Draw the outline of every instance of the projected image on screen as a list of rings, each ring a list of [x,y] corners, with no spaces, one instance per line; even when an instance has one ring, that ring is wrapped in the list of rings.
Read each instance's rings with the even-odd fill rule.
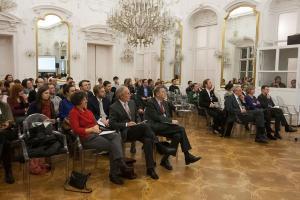
[[[38,71],[41,72],[54,72],[56,71],[55,64],[56,63],[55,60],[55,56],[39,56],[38,61]]]

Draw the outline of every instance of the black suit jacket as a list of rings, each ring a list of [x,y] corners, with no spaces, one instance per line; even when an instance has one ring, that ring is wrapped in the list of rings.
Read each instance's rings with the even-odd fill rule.
[[[147,121],[147,122],[151,127],[154,131],[158,131],[164,129],[165,126],[170,124],[171,122],[172,124],[172,116],[171,112],[172,112],[169,106],[169,103],[165,101],[162,102],[165,111],[165,115],[160,111],[160,107],[156,99],[155,98],[151,98],[148,102],[145,111],[145,118]]]
[[[210,91],[210,93],[211,99],[209,96],[208,91],[207,93],[206,89],[204,89],[200,91],[199,96],[199,106],[207,108],[209,108],[210,104],[211,103],[218,102],[218,98],[215,96],[214,91]]]
[[[269,100],[266,95],[261,94],[259,95],[257,100],[259,101],[262,108],[265,109],[272,107],[276,106],[275,105],[271,97]]]
[[[31,90],[28,95],[28,102],[31,103],[35,101],[37,92],[36,92],[35,88],[34,90]]]
[[[123,107],[123,106],[119,100],[116,100],[110,107],[110,109],[109,114],[110,112],[109,119],[111,128],[115,130],[120,131],[123,141],[126,141],[127,137],[128,127],[126,127],[126,123],[130,122],[131,121],[137,122],[138,120],[138,118],[136,106],[134,101],[132,100],[131,99],[128,103],[129,110],[130,108],[131,120]]]
[[[225,101],[225,109],[227,112],[227,121],[230,122],[234,122],[237,118],[237,116],[241,114],[241,110],[239,105],[235,97],[235,95],[230,95],[232,96],[228,96]],[[245,106],[246,109],[246,105],[242,102],[241,102],[243,106]]]
[[[137,91],[137,95],[141,98],[142,97],[152,97],[153,95],[152,89],[148,86],[147,88],[148,92],[148,96],[145,96],[144,93],[144,87],[142,86],[143,87],[139,87]]]
[[[180,90],[178,86],[174,85],[172,85],[169,87],[169,91],[174,92],[178,91],[180,95]]]
[[[92,95],[94,96],[89,96],[88,101],[88,105],[87,105],[89,110],[93,113],[96,119],[96,120],[100,120],[98,119],[101,118],[100,110],[99,105],[100,107],[99,102],[96,96]],[[102,100],[103,106],[104,111],[107,116],[109,116],[109,109],[110,103],[108,99],[107,98],[103,98]]]

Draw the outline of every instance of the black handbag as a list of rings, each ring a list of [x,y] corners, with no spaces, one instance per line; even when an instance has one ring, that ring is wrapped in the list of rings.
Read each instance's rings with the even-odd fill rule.
[[[65,186],[65,190],[69,191],[85,193],[91,193],[92,191],[92,189],[87,188],[86,185],[87,181],[91,174],[84,174],[79,172],[73,171],[72,170],[70,178],[66,181]],[[73,187],[74,188],[78,190],[70,189],[68,186],[68,185]]]

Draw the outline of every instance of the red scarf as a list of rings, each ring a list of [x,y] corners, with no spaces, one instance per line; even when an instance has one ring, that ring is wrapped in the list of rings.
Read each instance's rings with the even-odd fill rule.
[[[45,115],[46,116],[51,119],[52,118],[51,111],[51,102],[50,100],[46,100],[44,101],[43,99],[42,104],[41,113]]]

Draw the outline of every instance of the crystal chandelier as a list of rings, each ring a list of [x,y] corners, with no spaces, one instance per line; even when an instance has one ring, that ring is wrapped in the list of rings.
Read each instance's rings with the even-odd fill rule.
[[[132,46],[142,46],[146,47],[153,44],[155,37],[164,35],[174,27],[174,21],[169,14],[164,8],[163,0],[119,0],[119,6],[108,18],[107,23],[112,29],[124,34],[127,36],[127,43]]]

